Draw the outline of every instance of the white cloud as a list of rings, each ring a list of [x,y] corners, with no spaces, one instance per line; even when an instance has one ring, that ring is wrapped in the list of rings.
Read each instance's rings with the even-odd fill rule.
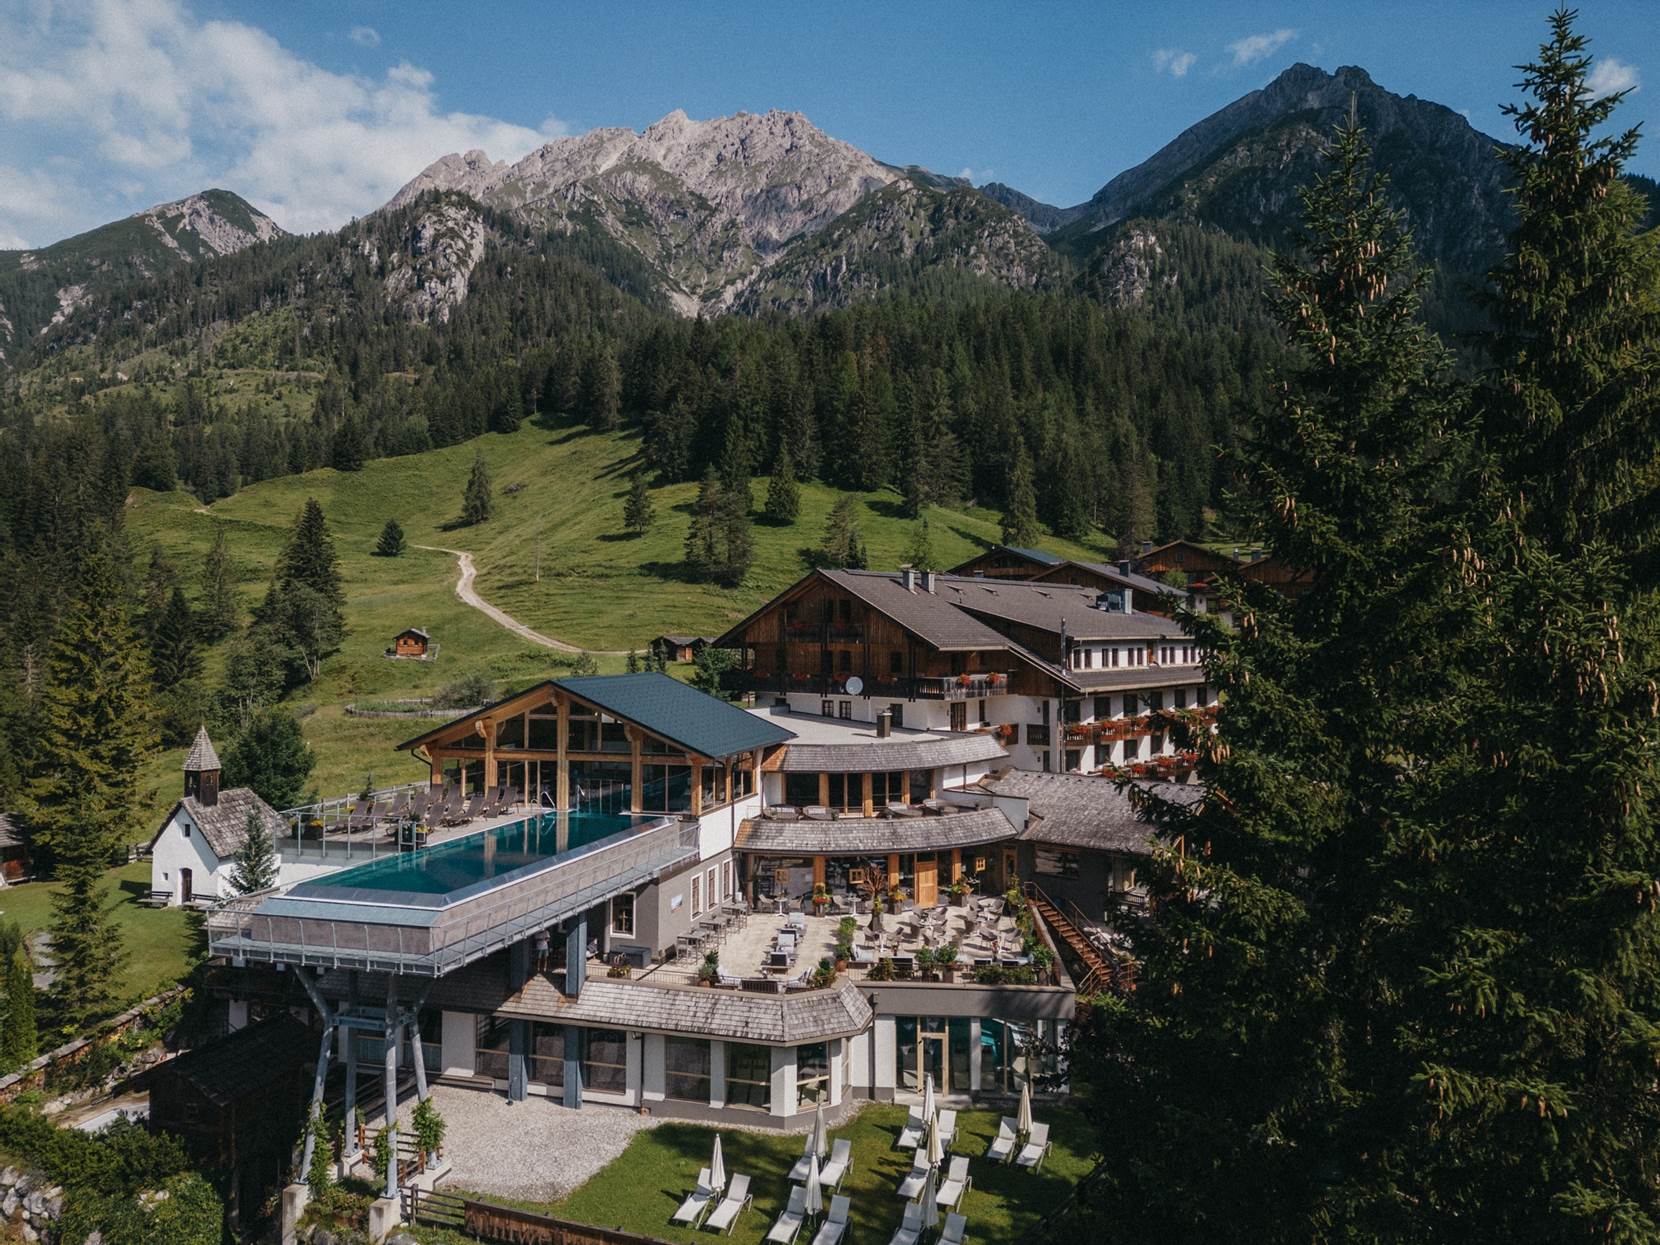
[[[1612,57],[1603,57],[1595,60],[1591,72],[1587,77],[1586,84],[1593,98],[1600,98],[1622,91],[1634,91],[1640,89],[1640,73],[1636,67]]]
[[[995,170],[989,167],[977,169],[966,165],[961,168],[956,176],[973,184],[983,184],[991,180]]]
[[[380,46],[381,37],[378,31],[373,27],[360,25],[351,28],[347,36],[352,42],[367,48],[375,48]]]
[[[1180,49],[1159,49],[1152,54],[1157,72],[1168,72],[1173,78],[1183,78],[1196,62],[1196,54]]]
[[[1281,28],[1270,32],[1255,34],[1237,40],[1227,45],[1228,50],[1232,53],[1234,66],[1244,66],[1265,58],[1295,38],[1298,32],[1292,28]]]
[[[199,21],[181,0],[67,0],[16,19],[0,14],[0,163],[35,168],[56,153],[74,154],[77,176],[55,178],[49,203],[17,203],[0,176],[0,232],[44,242],[146,205],[216,185],[238,192],[295,232],[332,228],[378,207],[428,163],[447,152],[483,147],[496,159],[518,157],[566,128],[551,116],[537,129],[485,116],[440,108],[431,71],[402,62],[378,77],[335,73],[297,56],[259,28],[235,21]],[[90,188],[125,182],[143,188],[114,210]]]

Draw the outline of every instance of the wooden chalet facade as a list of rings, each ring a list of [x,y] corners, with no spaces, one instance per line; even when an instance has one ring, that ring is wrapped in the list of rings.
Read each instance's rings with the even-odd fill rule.
[[[1191,582],[1196,579],[1207,580],[1220,571],[1236,569],[1240,564],[1235,558],[1192,541],[1176,540],[1144,551],[1136,561],[1137,567],[1143,575],[1156,576],[1174,571],[1184,575]]]
[[[390,655],[401,658],[423,659],[428,655],[430,638],[425,629],[415,628],[406,628],[395,637]]]
[[[1031,579],[1064,561],[1059,555],[1040,549],[997,545],[951,569],[950,574],[991,578]]]

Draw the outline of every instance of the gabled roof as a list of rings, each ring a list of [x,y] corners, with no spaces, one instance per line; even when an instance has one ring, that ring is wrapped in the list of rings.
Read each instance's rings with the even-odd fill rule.
[[[956,573],[990,555],[1003,554],[1010,554],[1038,565],[1053,566],[1065,560],[1059,555],[1041,549],[998,544],[985,550],[952,569],[952,573]]]
[[[416,636],[423,640],[430,639],[428,632],[424,629],[420,628],[411,627],[404,629],[397,633],[397,638],[404,636]]]
[[[248,787],[219,791],[215,805],[205,805],[194,797],[185,797],[174,805],[151,840],[151,848],[182,808],[220,860],[233,857],[245,840],[249,813],[254,812],[260,817],[273,839],[283,836],[287,828],[281,816]]]
[[[1009,648],[1010,641],[985,624],[963,612],[939,593],[907,588],[898,574],[868,571],[827,570],[820,573],[940,651],[966,651]]]
[[[1117,564],[1091,561],[1065,560],[1058,563],[1041,573],[1035,578],[1042,583],[1067,567],[1077,567],[1115,584],[1129,587],[1140,593],[1156,596],[1162,595],[1180,598],[1187,596],[1186,589],[1171,586],[1162,581],[1133,570],[1126,572]]]
[[[222,767],[213,745],[204,726],[200,726],[182,767],[185,772],[218,771]]]
[[[1010,770],[982,781],[979,787],[996,795],[1024,798],[1028,801],[1028,821],[1018,838],[1037,843],[1137,855],[1148,855],[1154,827],[1138,815],[1129,792],[1107,777]],[[1142,783],[1136,785],[1176,802],[1192,804],[1202,799],[1206,790],[1198,784]]]
[[[1070,638],[1077,640],[1143,639],[1181,636],[1182,632],[1178,623],[1158,615],[1103,610],[1095,606],[1097,593],[1091,588],[1040,581],[1017,581],[945,576],[936,590],[940,599],[968,613],[1000,619],[1059,635],[1063,622]]]
[[[266,1095],[299,1070],[315,1042],[309,1029],[285,1010],[266,1020],[245,1027],[221,1039],[196,1047],[161,1065],[153,1074],[161,1084],[182,1083],[210,1102],[221,1105],[246,1101]]]

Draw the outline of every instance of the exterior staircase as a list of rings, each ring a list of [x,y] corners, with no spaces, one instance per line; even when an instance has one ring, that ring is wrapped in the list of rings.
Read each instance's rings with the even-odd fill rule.
[[[1060,939],[1083,968],[1083,975],[1076,981],[1076,993],[1083,998],[1106,991],[1123,994],[1135,988],[1133,964],[1128,958],[1104,953],[1090,940],[1081,925],[1058,906],[1035,884],[1028,882],[1023,887],[1035,913],[1056,937]]]

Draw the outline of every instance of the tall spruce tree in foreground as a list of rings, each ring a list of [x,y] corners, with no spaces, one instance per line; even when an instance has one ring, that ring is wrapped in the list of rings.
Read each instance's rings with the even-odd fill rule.
[[[825,531],[816,557],[820,565],[840,569],[863,569],[867,564],[867,557],[854,499],[846,493],[838,496],[827,518]]]
[[[800,492],[795,472],[795,465],[789,448],[786,444],[781,446],[774,464],[765,499],[763,513],[768,522],[777,526],[787,526],[795,522],[800,510]]]
[[[1453,1240],[1414,1201],[1413,1150],[1429,1144],[1435,1109],[1416,1082],[1423,1056],[1407,1038],[1423,1020],[1416,905],[1439,900],[1426,866],[1423,819],[1434,815],[1412,783],[1425,751],[1459,744],[1423,725],[1447,675],[1441,617],[1449,608],[1431,506],[1460,457],[1443,351],[1420,319],[1423,278],[1358,129],[1337,133],[1327,170],[1305,194],[1301,253],[1276,264],[1274,312],[1296,354],[1236,467],[1272,552],[1311,575],[1312,588],[1296,600],[1257,585],[1235,586],[1236,630],[1205,614],[1182,619],[1208,649],[1207,679],[1224,697],[1217,736],[1187,724],[1209,795],[1202,803],[1148,801],[1158,849],[1144,876],[1156,918],[1137,933],[1139,989],[1095,1008],[1074,1052],[1074,1075],[1101,1097],[1100,1134],[1110,1176],[1090,1206],[1102,1216],[1084,1229],[1112,1241]]]
[[[488,521],[494,512],[493,488],[488,469],[481,453],[477,453],[464,489],[461,521],[466,525],[474,525]]]
[[[1634,130],[1605,135],[1622,95],[1592,96],[1586,47],[1569,12],[1557,11],[1537,63],[1524,68],[1525,103],[1511,111],[1524,145],[1508,153],[1517,221],[1508,259],[1494,272],[1492,367],[1475,394],[1482,453],[1467,524],[1451,550],[1470,601],[1470,623],[1485,665],[1451,684],[1448,711],[1460,725],[1461,753],[1429,773],[1451,815],[1432,841],[1450,876],[1441,910],[1447,952],[1422,969],[1439,1007],[1429,1011],[1419,1088],[1437,1109],[1423,1192],[1444,1210],[1443,1224],[1479,1224],[1482,1238],[1635,1242],[1660,1240],[1660,1099],[1655,1092],[1660,1053],[1660,704],[1660,274],[1654,234],[1639,235],[1642,209],[1619,175],[1637,145]]]
[[[231,883],[238,894],[245,895],[270,888],[276,883],[278,875],[278,860],[270,831],[257,811],[250,809],[246,818],[244,838],[235,855]]]
[[[49,927],[56,972],[54,991],[57,1018],[70,1029],[100,1014],[111,1000],[112,981],[126,955],[109,913],[110,897],[103,880],[114,850],[136,832],[142,807],[139,778],[156,742],[148,662],[132,621],[130,593],[116,562],[119,540],[112,535],[85,557],[75,594],[58,627],[49,656],[38,769],[28,791],[36,846],[48,852],[57,881]]]

